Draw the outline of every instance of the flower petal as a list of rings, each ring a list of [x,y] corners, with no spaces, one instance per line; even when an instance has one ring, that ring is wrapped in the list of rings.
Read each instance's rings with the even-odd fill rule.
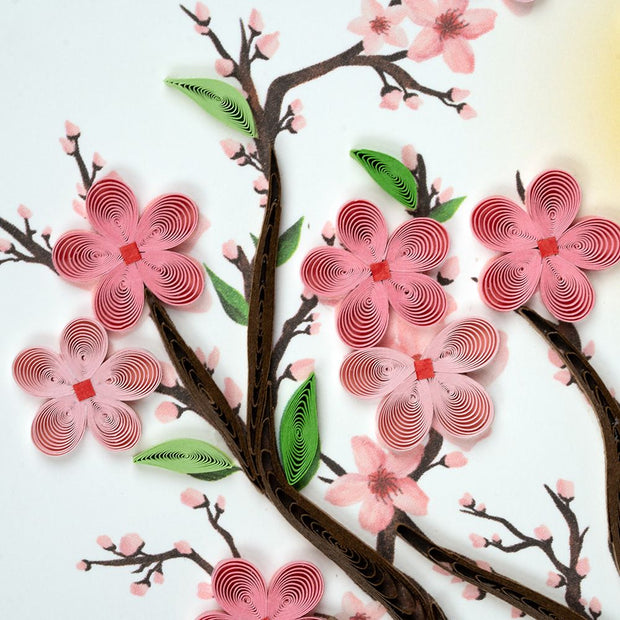
[[[412,273],[408,276],[393,274],[391,279],[384,282],[390,304],[399,315],[412,325],[421,326],[427,326],[439,322],[445,314],[447,309],[447,299],[444,290],[436,281],[425,275]]]
[[[486,304],[495,310],[504,311],[514,310],[525,303],[533,296],[537,289],[542,268],[542,259],[539,251],[534,249],[515,252],[494,258],[488,263],[480,278],[479,289],[481,297]]]
[[[439,15],[439,10],[436,4],[431,0],[405,0],[406,7],[407,7],[410,19],[415,23],[422,26],[428,26],[433,27],[435,20]]]
[[[443,52],[443,57],[446,63],[451,70],[458,73],[472,73],[475,67],[475,61],[473,51],[469,43],[466,39],[458,38],[449,38],[444,41]]]
[[[364,52],[369,55],[375,54],[377,52],[383,47],[384,41],[383,37],[379,35],[372,31],[370,31],[364,36],[363,41]]]
[[[348,391],[357,396],[368,398],[383,395],[391,391],[414,372],[414,365],[411,357],[396,350],[382,347],[376,347],[352,352],[345,358],[340,371],[340,378],[343,385]]]
[[[337,312],[337,332],[344,343],[353,348],[362,348],[374,346],[381,340],[387,328],[389,317],[389,311],[388,296],[384,287],[370,278],[359,285],[344,298]]]
[[[587,217],[578,221],[565,232],[558,241],[559,256],[578,267],[582,269],[599,270],[610,267],[620,260],[620,227],[614,222],[605,218],[597,217]]]
[[[190,304],[197,300],[204,290],[205,282],[204,270],[198,262],[187,256],[174,251],[160,250],[149,250],[142,255],[142,260],[136,263],[137,269],[143,280],[146,287],[158,298],[165,303],[175,306],[182,306]]]
[[[469,0],[438,0],[439,13],[443,14],[450,11],[463,14],[466,10],[469,4]]]
[[[96,316],[107,329],[114,331],[126,330],[134,326],[141,317],[144,305],[144,285],[136,267],[137,263],[130,265],[121,264],[100,281],[94,296],[94,311]]]
[[[369,493],[368,482],[367,475],[355,474],[346,474],[337,478],[330,486],[325,495],[325,499],[329,502],[337,506],[347,506],[358,503]]]
[[[385,464],[386,454],[379,446],[366,436],[354,436],[351,441],[354,458],[357,467],[360,474],[366,476],[377,471],[379,468]]]
[[[430,343],[423,356],[433,360],[434,372],[439,373],[467,373],[480,369],[490,362],[497,352],[499,345],[499,332],[487,321],[480,318],[467,318],[452,323],[442,330]]]
[[[586,275],[577,267],[559,256],[549,256],[543,262],[543,267],[540,282],[540,291],[543,302],[551,314],[560,321],[574,322],[582,319],[590,313],[595,301],[595,293]]]
[[[429,498],[421,489],[417,483],[410,478],[404,477],[397,481],[402,494],[394,495],[393,502],[395,506],[409,514],[417,516],[422,516],[427,514],[427,509]]]
[[[431,27],[425,28],[417,35],[409,49],[407,56],[411,59],[417,62],[422,62],[438,55],[444,50],[444,42],[437,31]]]
[[[49,349],[37,347],[27,349],[18,354],[13,363],[13,376],[18,385],[27,392],[38,397],[59,397],[72,395],[74,380],[70,371],[63,359],[57,354]]]
[[[92,383],[97,395],[106,399],[129,401],[141,399],[153,393],[161,381],[162,371],[160,362],[148,352],[137,349],[124,349],[112,355],[93,376]]]
[[[363,15],[352,20],[348,25],[348,30],[354,33],[359,35],[364,36],[370,31],[369,19]]]
[[[492,422],[494,414],[493,403],[484,389],[472,379],[464,375],[444,373],[437,373],[434,379],[429,380],[429,386],[433,402],[435,417],[435,425],[441,431],[457,438],[472,438],[485,432]]]
[[[345,247],[367,265],[384,260],[388,236],[385,220],[379,209],[371,203],[363,200],[356,200],[345,204],[339,211],[336,222],[337,234],[340,241]]]
[[[463,18],[467,24],[466,27],[461,30],[459,34],[467,39],[475,39],[493,29],[497,15],[495,11],[488,9],[470,9],[464,13]]]
[[[394,46],[403,48],[407,46],[408,42],[407,35],[405,31],[402,27],[393,25],[384,36],[386,43]]]
[[[141,434],[141,423],[135,411],[127,405],[119,401],[96,396],[84,402],[87,411],[89,428],[99,443],[110,450],[118,451],[130,449],[137,443]]]
[[[405,478],[417,468],[421,460],[425,450],[425,446],[420,444],[413,449],[403,452],[394,453],[390,452],[386,457],[385,468],[392,473],[398,478]]]
[[[85,206],[88,219],[94,229],[106,239],[120,246],[124,245],[134,240],[138,219],[138,209],[135,197],[131,189],[123,182],[116,178],[108,177],[94,184],[88,192]]]
[[[480,242],[490,249],[502,252],[513,252],[537,247],[537,241],[545,236],[543,232],[539,230],[526,212],[512,201],[502,196],[493,196],[482,201],[475,208],[472,214],[471,222],[473,233]]]
[[[231,616],[229,614],[221,612],[216,612],[218,611],[212,612],[211,611],[200,615],[195,620],[231,620]]]
[[[311,613],[316,607],[323,595],[324,589],[324,580],[318,568],[309,562],[298,561],[289,563],[280,568],[272,578],[268,587],[268,616],[273,620],[297,620],[306,614]]]
[[[80,318],[71,322],[64,328],[60,340],[61,355],[72,372],[76,383],[90,378],[103,362],[108,351],[108,337],[106,331],[100,323],[84,318]]]
[[[449,249],[449,236],[444,226],[430,218],[413,218],[399,226],[390,237],[387,248],[386,257],[392,274],[400,274],[405,276],[413,272],[420,272],[427,271],[439,266],[445,259]]]
[[[199,210],[195,203],[185,195],[179,194],[164,194],[153,200],[146,208],[139,220],[136,232],[135,241],[141,250],[166,250],[177,246],[187,240],[195,232],[199,219]]]
[[[248,561],[241,559],[233,559],[219,562],[216,566],[212,576],[212,585],[215,598],[220,606],[235,620],[262,620],[267,614],[267,590],[262,576],[255,566]]]
[[[337,298],[341,297],[353,289],[363,280],[370,276],[370,269],[352,253],[339,248],[327,247],[319,247],[310,251],[303,261],[301,267],[301,278],[304,284],[316,295],[331,298]]]
[[[61,276],[71,281],[86,281],[95,279],[110,271],[123,261],[122,260],[118,245],[96,233],[89,231],[74,230],[62,235],[55,244],[52,254],[54,266]]]
[[[566,172],[558,170],[548,170],[537,176],[528,187],[526,193],[526,205],[533,220],[547,237],[553,236],[559,239],[576,217],[581,201],[581,191],[576,179]]]
[[[381,403],[377,413],[377,433],[382,442],[392,450],[401,452],[411,450],[417,446],[427,435],[431,425],[433,414],[432,402],[426,381],[418,381],[411,379],[404,382],[386,397]]]
[[[361,5],[362,15],[368,19],[372,19],[377,16],[382,16],[384,12],[384,7],[376,0],[362,0]]]
[[[359,514],[359,520],[361,527],[373,534],[377,534],[389,525],[394,515],[394,507],[392,501],[385,501],[371,494],[363,502]]]
[[[73,450],[82,438],[86,425],[85,404],[76,402],[75,396],[68,396],[63,398],[47,400],[39,409],[33,421],[31,431],[32,439],[37,448],[47,455],[58,456],[65,454]]]

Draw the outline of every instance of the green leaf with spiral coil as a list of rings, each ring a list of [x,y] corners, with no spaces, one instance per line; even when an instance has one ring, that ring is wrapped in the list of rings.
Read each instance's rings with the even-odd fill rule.
[[[417,184],[410,170],[398,160],[391,156],[381,152],[367,149],[350,150],[351,157],[360,163],[378,185],[402,204],[409,210],[415,210],[417,206]]]
[[[250,106],[241,93],[228,83],[218,80],[198,78],[180,79],[167,78],[165,83],[181,91],[195,102],[208,113],[220,121],[252,137],[257,136],[255,123]]]

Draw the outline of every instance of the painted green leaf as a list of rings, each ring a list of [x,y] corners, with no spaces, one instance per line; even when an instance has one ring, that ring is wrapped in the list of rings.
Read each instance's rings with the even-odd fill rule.
[[[189,474],[193,477],[205,481],[216,481],[224,478],[238,471],[240,471],[240,467],[233,466],[232,468],[221,470],[216,472],[195,474]]]
[[[283,468],[289,483],[299,490],[308,484],[316,472],[319,464],[320,448],[316,395],[315,376],[313,372],[308,379],[297,389],[286,405],[280,426],[279,433],[280,455]]]
[[[254,246],[256,248],[258,244],[258,237],[252,233],[250,233],[250,236]]]
[[[193,475],[206,480],[212,480],[224,477],[239,469],[226,454],[214,446],[201,440],[184,438],[171,440],[145,450],[134,456],[133,461],[140,464],[155,466],[180,473]]]
[[[234,321],[242,325],[247,326],[248,322],[248,314],[249,310],[247,302],[241,293],[220,278],[210,269],[205,264],[204,266],[211,280],[223,308],[228,316]]]
[[[249,104],[240,92],[230,84],[219,80],[198,78],[167,78],[165,83],[179,90],[188,96],[208,113],[220,121],[252,137],[256,137],[256,125]]]
[[[414,177],[410,170],[398,160],[391,156],[384,153],[367,149],[359,149],[350,151],[351,156],[362,165],[373,179],[377,183],[388,193],[410,210],[414,210],[417,205],[417,185]]]
[[[299,220],[281,234],[279,240],[277,262],[277,266],[280,266],[289,260],[296,250],[299,244],[304,217],[302,216]],[[258,239],[254,234],[249,233],[255,248],[258,244]]]
[[[431,210],[429,216],[439,222],[444,222],[450,219],[456,212],[466,197],[460,197],[454,198],[438,206]]]

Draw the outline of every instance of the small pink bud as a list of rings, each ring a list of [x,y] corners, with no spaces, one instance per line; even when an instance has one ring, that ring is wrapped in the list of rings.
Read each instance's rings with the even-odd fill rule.
[[[590,611],[595,614],[600,614],[602,611],[602,607],[600,602],[598,598],[594,597],[590,600],[589,607]]]
[[[303,381],[309,377],[314,370],[314,359],[310,358],[304,358],[293,363],[290,367],[290,372],[294,380],[299,381]]]
[[[431,185],[431,189],[435,191],[436,193],[440,191],[442,182],[442,179],[439,177],[433,181]]]
[[[69,155],[73,155],[75,151],[75,142],[66,138],[62,137],[64,138],[59,138],[59,140],[63,149],[65,153]]]
[[[146,583],[142,582],[135,582],[130,585],[130,593],[136,596],[144,596],[148,591],[150,586]]]
[[[439,565],[433,564],[432,569],[433,570],[438,573],[444,576],[447,576],[451,574],[451,573]]]
[[[72,202],[72,207],[74,211],[75,212],[79,215],[84,218],[88,217],[87,216],[85,208],[85,204],[83,201],[76,199],[75,198]]]
[[[126,556],[130,556],[135,554],[144,546],[144,542],[138,534],[134,533],[130,533],[122,537],[119,544],[119,549],[120,553]]]
[[[177,382],[177,374],[174,368],[170,363],[166,362],[160,362],[162,370],[162,378],[161,383],[165,386],[170,388],[175,386]]]
[[[401,155],[401,159],[403,163],[408,169],[413,170],[417,170],[417,153],[413,145],[406,145],[402,148]]]
[[[590,571],[590,564],[588,558],[582,558],[578,560],[575,566],[575,570],[579,576],[585,577]]]
[[[245,149],[247,153],[251,155],[255,155],[257,153],[257,149],[256,144],[254,140],[252,140],[246,145]]]
[[[556,588],[559,587],[562,582],[562,577],[558,574],[554,572],[550,571],[548,573],[548,578],[546,582],[547,586]]]
[[[525,616],[524,611],[523,613],[520,609],[513,607],[511,609],[511,618],[520,618]]]
[[[553,349],[549,349],[548,352],[548,358],[551,363],[555,366],[559,368],[564,367],[564,363],[557,352]]]
[[[444,203],[448,201],[453,197],[454,191],[452,187],[448,187],[439,194],[438,198],[440,203]]]
[[[471,584],[467,584],[462,594],[463,598],[467,600],[476,600],[480,597],[481,593],[479,589],[475,586]]]
[[[320,317],[321,312],[315,312],[311,314],[311,317],[312,321],[317,321]]]
[[[224,395],[230,407],[234,409],[240,405],[243,397],[243,393],[237,384],[231,378],[227,377],[224,381]]]
[[[230,139],[226,139],[219,142],[226,156],[231,159],[243,152],[243,148],[240,142]]]
[[[267,192],[268,190],[268,183],[265,177],[266,176],[260,176],[253,182],[253,186],[255,191],[260,192]]]
[[[320,331],[321,323],[319,322],[314,322],[310,325],[309,334],[312,335],[317,335]]]
[[[559,495],[566,500],[572,500],[574,497],[574,483],[563,479],[559,479],[556,484],[556,488]]]
[[[294,101],[289,104],[289,106],[294,114],[297,114],[302,111],[303,107],[303,102],[299,99],[295,99]]]
[[[211,584],[204,582],[199,582],[197,589],[197,594],[198,598],[204,599],[208,600],[213,598],[213,592]]]
[[[475,501],[473,497],[469,493],[465,493],[459,500],[459,504],[464,507],[473,507],[475,503]]]
[[[583,597],[579,599],[579,603],[583,606],[585,607],[587,604],[587,600]]]
[[[179,410],[178,406],[174,403],[169,401],[164,401],[158,405],[155,411],[155,415],[158,420],[162,423],[168,423],[178,419],[179,415]]]
[[[569,371],[567,370],[560,370],[553,375],[553,378],[558,381],[564,385],[569,385],[569,384],[571,380],[571,375]]]
[[[398,109],[399,105],[403,98],[403,92],[399,89],[393,88],[383,95],[379,107],[385,109],[394,110]]]
[[[458,111],[459,116],[464,120],[469,120],[474,118],[478,115],[475,109],[468,104],[461,104]]]
[[[0,252],[6,253],[6,252],[10,250],[13,244],[8,240],[4,238],[0,238]]]
[[[480,568],[489,572],[492,572],[492,568],[490,564],[488,562],[480,560],[476,560],[476,565]]]
[[[194,28],[197,33],[201,35],[206,35],[210,32],[210,28],[207,26],[202,25],[198,24],[194,24]]]
[[[211,351],[207,360],[206,365],[209,369],[214,370],[219,362],[220,354],[219,348],[216,346]]]
[[[232,60],[224,58],[220,58],[215,61],[215,69],[218,74],[224,77],[228,76],[232,74],[234,70],[234,64]]]
[[[482,548],[487,546],[487,543],[485,538],[476,534],[472,533],[469,537],[472,543],[475,548]]]
[[[409,94],[404,97],[404,101],[407,107],[413,110],[417,110],[422,105],[423,101],[417,94]]]
[[[201,21],[207,21],[210,16],[210,12],[207,6],[201,2],[197,2],[195,6],[195,14],[197,18]]]
[[[48,237],[50,236],[52,232],[52,228],[49,226],[45,226],[41,232],[41,236],[44,237]]]
[[[262,207],[264,207],[267,203],[268,198],[267,194],[261,194],[259,201],[259,205]]]
[[[101,155],[97,152],[95,152],[93,156],[92,162],[93,166],[99,169],[101,169],[106,166],[106,162]]]
[[[164,583],[164,574],[158,571],[153,572],[153,582],[160,585]]]
[[[181,502],[185,505],[192,508],[197,508],[205,504],[206,500],[204,494],[193,488],[189,488],[181,493]]]
[[[220,495],[217,498],[215,506],[221,510],[222,511],[224,511],[226,507],[226,500],[224,496]]]
[[[263,32],[264,24],[263,19],[260,13],[256,9],[252,9],[248,22],[250,28],[257,33]]]
[[[175,549],[180,553],[184,555],[189,555],[192,553],[192,549],[190,544],[186,541],[178,541],[174,543],[174,545]]]
[[[236,260],[238,257],[238,249],[237,245],[235,241],[231,239],[222,245],[222,253],[225,258],[229,260]]]
[[[462,452],[456,451],[447,454],[444,458],[444,462],[447,468],[457,468],[462,467],[466,465],[468,461]]]
[[[307,287],[304,287],[303,292],[302,290],[301,297],[304,299],[308,300],[314,297],[314,293]]]
[[[277,51],[279,47],[279,32],[275,32],[261,36],[256,42],[256,47],[261,54],[268,59],[272,57]]]
[[[81,561],[76,564],[76,569],[81,571],[85,571],[89,569],[89,568],[88,564],[84,561]]]
[[[459,260],[458,256],[452,256],[445,261],[441,266],[440,273],[444,278],[452,280],[456,279],[460,272],[460,267]]]
[[[79,196],[86,196],[86,190],[83,184],[81,183],[77,183],[76,186],[76,190]]]
[[[542,525],[534,529],[534,533],[537,538],[542,541],[552,539],[552,534],[548,527],[544,525]]]
[[[97,544],[99,545],[104,549],[109,549],[115,547],[115,545],[109,536],[105,535],[100,535],[96,540]]]
[[[492,536],[492,540],[495,542],[500,542],[501,540],[501,538],[499,534],[498,533],[494,533]]]
[[[71,122],[67,120],[65,123],[65,130],[67,138],[74,138],[79,137],[81,132],[79,127]]]
[[[584,355],[589,358],[593,356],[595,352],[595,346],[594,341],[590,341],[584,346],[583,351]]]
[[[451,100],[456,103],[460,102],[467,98],[470,94],[470,91],[462,89],[456,88],[452,88],[449,95]]]
[[[335,230],[334,226],[331,221],[327,221],[324,225],[321,232],[322,236],[326,239],[330,240],[334,238],[335,236]]]
[[[486,510],[486,506],[484,503],[480,503],[475,506],[475,510],[479,512],[485,512]]]
[[[291,124],[291,130],[295,133],[297,133],[305,127],[307,123],[305,117],[301,115],[297,115],[292,118]]]
[[[197,358],[202,365],[206,365],[207,360],[204,352],[201,347],[197,347],[194,352],[195,352]]]

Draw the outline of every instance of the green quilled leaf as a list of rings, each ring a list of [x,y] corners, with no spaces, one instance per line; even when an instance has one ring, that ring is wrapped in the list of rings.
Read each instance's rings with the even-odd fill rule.
[[[241,325],[247,326],[249,309],[248,304],[242,294],[216,275],[213,271],[203,264],[210,278],[223,308],[226,313],[232,320]]]
[[[249,104],[240,92],[230,84],[219,80],[198,78],[167,78],[165,83],[181,91],[195,102],[208,113],[220,121],[252,137],[256,137],[257,133],[254,119]]]
[[[288,402],[284,410],[279,431],[279,438],[281,462],[288,482],[297,489],[301,489],[308,484],[318,469],[320,450],[316,394],[315,376],[313,372],[308,379],[298,388]]]
[[[384,153],[367,149],[350,150],[351,156],[362,165],[376,183],[408,209],[415,210],[417,203],[417,185],[412,173],[405,165],[393,157]]]
[[[231,474],[239,469],[226,454],[214,446],[201,440],[187,438],[170,440],[143,451],[133,457],[134,463],[155,466],[180,473],[192,475],[205,480],[216,480]]]
[[[277,261],[277,266],[280,266],[289,260],[296,250],[299,244],[304,217],[303,216],[281,234],[279,241]],[[255,248],[258,244],[258,239],[254,234],[249,233]]]
[[[439,222],[444,222],[450,219],[456,212],[466,197],[463,196],[455,198],[443,203],[431,210],[429,216]]]

